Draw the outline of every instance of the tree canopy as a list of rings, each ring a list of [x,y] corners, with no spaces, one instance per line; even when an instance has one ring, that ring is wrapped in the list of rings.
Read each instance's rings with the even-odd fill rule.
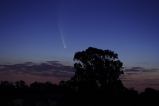
[[[90,47],[83,51],[76,52],[74,56],[74,62],[75,60],[74,68],[76,69],[75,76],[71,79],[73,80],[80,83],[84,83],[88,85],[88,86],[101,87],[99,88],[106,87],[110,87],[116,83],[119,79],[120,75],[123,73],[122,69],[123,65],[121,61],[118,58],[118,54],[113,52],[114,51],[108,50],[104,50],[91,47]]]

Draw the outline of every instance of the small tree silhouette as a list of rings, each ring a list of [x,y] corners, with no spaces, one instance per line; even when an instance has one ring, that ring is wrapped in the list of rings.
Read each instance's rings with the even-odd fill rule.
[[[74,67],[76,70],[75,75],[72,79],[73,82],[76,82],[76,84],[85,86],[86,89],[86,87],[101,88],[112,88],[115,84],[119,84],[120,83],[116,83],[120,81],[119,78],[122,73],[123,73],[122,68],[123,64],[122,63],[118,58],[118,55],[112,51],[110,50],[104,50],[91,47],[90,47],[84,51],[82,51],[75,53],[74,57],[74,61],[75,61]]]
[[[15,87],[19,89],[24,89],[28,87],[24,81],[20,80],[20,81],[15,82]]]

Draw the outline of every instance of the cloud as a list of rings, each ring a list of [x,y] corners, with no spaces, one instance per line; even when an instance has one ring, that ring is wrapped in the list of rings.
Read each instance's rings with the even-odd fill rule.
[[[128,72],[154,72],[159,71],[159,69],[152,68],[148,69],[147,69],[143,67],[131,67],[133,68],[128,68],[123,71]]]
[[[155,68],[147,69],[143,67],[133,67],[131,68],[124,69],[126,70],[124,71],[125,73],[121,78],[121,79],[126,87],[130,88],[134,88],[138,90],[139,91],[144,91],[144,89],[150,87],[155,89],[159,89],[159,83],[158,85],[159,79],[159,69],[153,69]]]
[[[55,83],[56,81],[57,83],[57,78],[59,81],[62,80],[71,78],[74,74],[75,71],[73,67],[71,66],[66,66],[62,64],[58,61],[48,61],[43,63],[38,64],[30,62],[23,63],[19,64],[7,65],[0,65],[0,80],[7,80],[11,79],[12,80],[29,80],[26,78],[32,78],[29,81],[32,79],[32,80],[36,80],[41,81],[41,79],[46,80],[44,79],[53,80],[52,78],[56,79]]]
[[[67,66],[62,64],[58,61],[49,61],[42,63],[38,64],[30,62],[23,63],[19,64],[7,65],[0,65],[0,80],[5,80],[12,81],[23,80],[27,83],[29,84],[35,81],[43,82],[50,81],[54,83],[58,83],[62,80],[67,80],[71,78],[74,74],[75,73],[75,69],[71,66]],[[149,69],[147,69],[143,67],[131,67],[133,68],[129,68],[125,69],[125,73],[121,78],[121,79],[126,87],[130,88],[134,88],[140,91],[143,91],[145,88],[150,87],[154,88],[159,89],[159,83],[158,85],[159,79],[159,73],[158,69],[153,69],[155,68]]]

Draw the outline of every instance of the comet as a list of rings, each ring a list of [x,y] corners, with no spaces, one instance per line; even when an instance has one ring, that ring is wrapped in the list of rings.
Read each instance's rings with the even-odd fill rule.
[[[62,27],[61,28],[59,23],[58,26],[60,36],[62,43],[64,49],[68,48],[67,47],[65,40],[65,36],[64,38]]]
[[[57,19],[57,25],[59,32],[60,38],[64,49],[68,48],[67,47],[64,34],[63,29],[62,23],[62,19],[61,14],[63,13],[62,8],[63,4],[62,6],[63,2],[64,1],[59,1],[58,9],[56,10],[58,10]]]
[[[63,46],[64,50],[65,49],[67,48],[65,40],[63,35],[61,33],[61,39]]]

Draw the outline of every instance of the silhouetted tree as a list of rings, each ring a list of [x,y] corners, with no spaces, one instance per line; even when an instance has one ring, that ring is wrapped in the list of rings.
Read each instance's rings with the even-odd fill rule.
[[[15,88],[14,84],[10,82],[6,81],[1,81],[0,86],[0,88],[5,90],[10,89],[11,89]]]
[[[122,62],[118,59],[118,55],[112,51],[110,50],[104,50],[91,47],[87,48],[89,49],[75,53],[74,58],[75,63],[74,66],[75,70],[76,68],[75,74],[71,79],[65,82],[64,81],[60,83],[65,89],[69,89],[64,93],[66,95],[64,99],[65,102],[62,103],[67,104],[71,104],[73,100],[75,104],[79,102],[81,103],[92,104],[96,104],[101,103],[101,104],[105,103],[105,98],[109,98],[109,100],[107,99],[107,103],[111,101],[109,101],[110,100],[115,97],[124,96],[124,93],[126,90],[119,78],[122,73],[123,73],[122,66],[123,66]],[[69,90],[70,88],[71,90],[70,92]]]
[[[74,81],[79,84],[84,84],[84,85],[89,87],[91,86],[99,88],[110,88],[119,81],[119,76],[123,73],[122,68],[123,64],[122,63],[118,58],[118,55],[112,51],[110,50],[104,50],[91,47],[90,47],[84,51],[82,51],[75,53],[74,58],[74,62],[75,60],[74,68],[76,69],[75,76],[71,79]]]
[[[21,81],[16,81],[15,84],[16,88],[21,89],[27,88],[28,87],[24,81],[20,80]]]

